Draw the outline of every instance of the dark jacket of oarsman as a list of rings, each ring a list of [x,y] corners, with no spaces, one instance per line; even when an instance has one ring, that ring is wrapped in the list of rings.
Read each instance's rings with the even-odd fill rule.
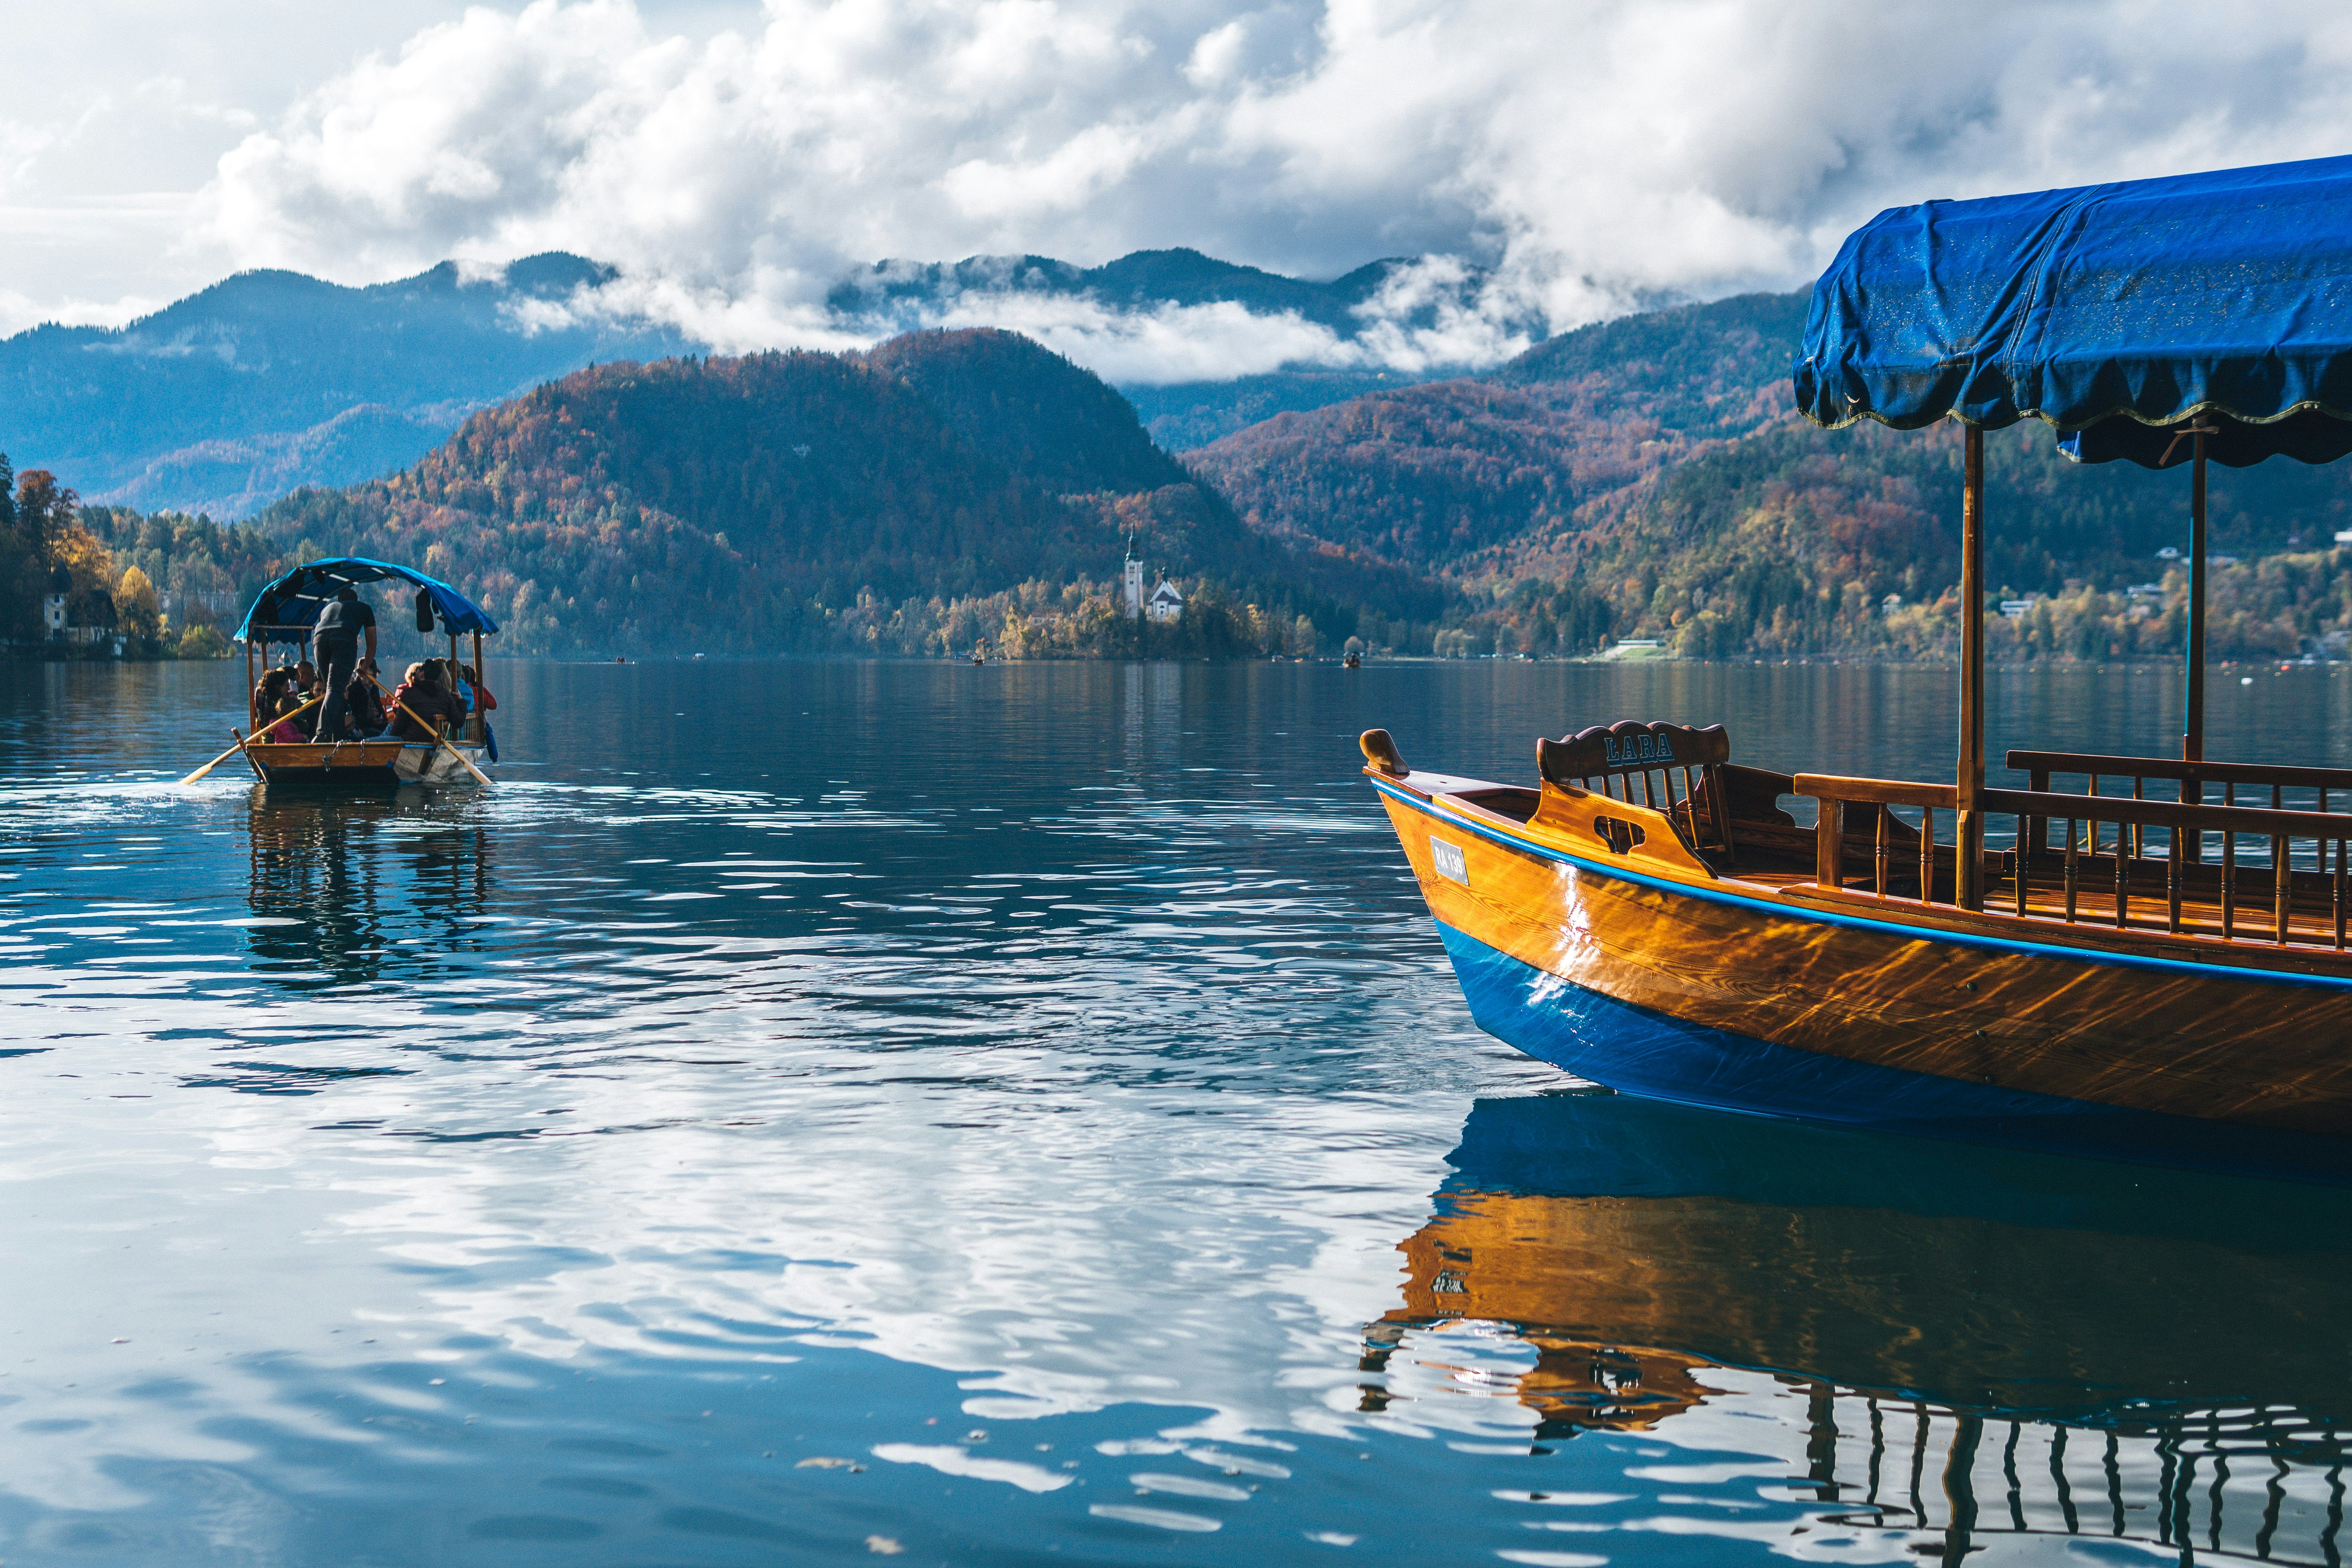
[[[365,634],[370,658],[375,654],[375,618],[373,609],[347,584],[322,607],[314,626],[314,637],[326,700],[323,708],[316,712],[315,734],[321,740],[339,741],[353,733],[369,734],[374,731],[352,721],[353,709],[348,691],[359,660],[359,638]]]

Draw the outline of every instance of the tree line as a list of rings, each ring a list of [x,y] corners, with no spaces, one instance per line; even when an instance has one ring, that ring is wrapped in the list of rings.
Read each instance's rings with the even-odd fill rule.
[[[1467,581],[1433,642],[1439,654],[1584,655],[1615,640],[1653,639],[1678,658],[1762,659],[1813,655],[1921,660],[1956,658],[1958,634],[1959,439],[1954,428],[1897,434],[1869,426],[1831,434],[1791,422],[1717,447],[1583,508],[1571,542]],[[1987,438],[1989,653],[1997,659],[2090,661],[2177,657],[2184,651],[2187,616],[2187,476],[2113,465],[2088,470],[2062,462],[2037,425]],[[2352,475],[2275,460],[2262,470],[2214,471],[2208,637],[2216,658],[2339,655],[2352,635],[2352,555],[2333,546],[2334,531],[2352,522]]]
[[[107,633],[102,643],[64,642],[64,649],[111,657],[117,635],[132,657],[220,657],[229,650],[219,607],[234,599],[235,583],[227,569],[242,563],[249,574],[266,556],[250,531],[224,530],[208,520],[81,506],[78,494],[44,468],[16,473],[5,454],[0,454],[0,641],[20,651],[58,651],[46,614],[51,599],[61,601],[67,625]]]

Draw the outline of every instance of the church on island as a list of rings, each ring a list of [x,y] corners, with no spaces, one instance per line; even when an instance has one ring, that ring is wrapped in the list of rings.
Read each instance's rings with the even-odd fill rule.
[[[1183,608],[1183,596],[1170,580],[1160,577],[1148,595],[1143,589],[1145,563],[1133,556],[1130,549],[1124,561],[1123,580],[1125,607],[1127,615],[1146,616],[1154,624],[1172,624],[1180,618]]]

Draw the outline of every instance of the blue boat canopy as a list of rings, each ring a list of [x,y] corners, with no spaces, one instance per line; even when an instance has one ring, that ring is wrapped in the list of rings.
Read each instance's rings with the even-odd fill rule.
[[[486,613],[448,584],[402,566],[360,558],[331,558],[313,561],[292,570],[262,589],[236,636],[238,641],[304,643],[323,607],[345,585],[358,586],[394,579],[415,586],[428,595],[439,620],[449,632],[494,634],[500,628]]]
[[[2189,425],[2209,426],[2208,458],[2238,468],[2282,454],[2316,464],[2352,453],[2352,156],[1967,201],[1937,201],[1885,211],[1851,236],[1815,288],[1793,377],[1799,410],[1832,429],[1867,417],[1907,430],[1949,416],[1993,429],[2035,416],[2055,426],[2067,455],[2088,463],[2123,458],[2154,468],[2186,456],[2192,443],[2174,437]]]

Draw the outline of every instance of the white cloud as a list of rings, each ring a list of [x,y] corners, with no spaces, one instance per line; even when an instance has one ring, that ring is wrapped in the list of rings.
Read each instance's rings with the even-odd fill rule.
[[[1380,255],[1434,254],[1352,340],[1292,319],[1242,324],[1217,311],[1162,310],[1120,319],[1084,301],[958,299],[956,321],[993,314],[1122,379],[1159,380],[1261,367],[1275,352],[1329,363],[1491,360],[1517,344],[1510,324],[1531,303],[1560,329],[1654,298],[1801,284],[1850,228],[1889,204],[2344,152],[2352,82],[2352,13],[2315,5],[2153,13],[2137,0],[1979,5],[1964,25],[1915,8],[1800,8],[1746,0],[1572,0],[1540,7],[1492,0],[779,0],[700,37],[673,37],[625,0],[540,0],[517,12],[478,7],[356,62],[227,152],[202,198],[208,240],[244,265],[289,265],[356,281],[404,273],[450,255],[488,260],[560,247],[616,263],[635,297],[724,346],[833,342],[843,330],[821,307],[827,287],[877,258],[1034,252],[1094,263],[1134,248],[1183,245],[1281,270],[1332,274]],[[1433,295],[1454,255],[1496,267],[1484,296]]]
[[[132,296],[103,302],[75,299],[38,300],[15,290],[0,289],[0,339],[45,323],[70,326],[120,327],[161,307],[165,301]]]

